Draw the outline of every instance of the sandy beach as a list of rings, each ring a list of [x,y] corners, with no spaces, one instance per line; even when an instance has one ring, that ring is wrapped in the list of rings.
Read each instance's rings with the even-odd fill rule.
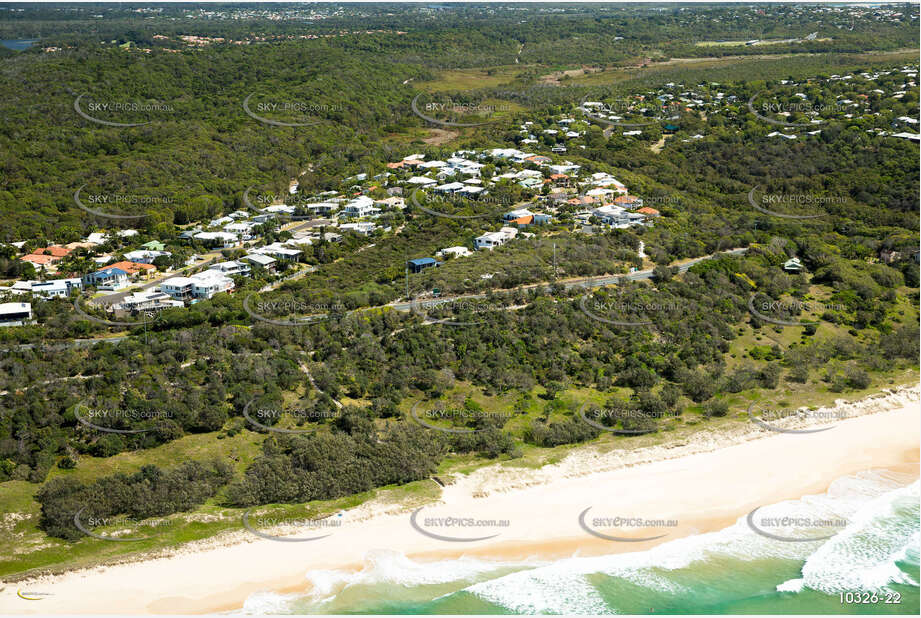
[[[198,550],[182,550],[168,558],[96,568],[11,584],[0,598],[0,613],[204,613],[239,609],[250,594],[260,591],[293,592],[306,590],[305,572],[313,569],[362,568],[367,551],[392,550],[417,560],[473,555],[501,559],[600,554],[644,550],[657,543],[726,527],[759,506],[824,492],[836,478],[871,469],[893,470],[909,479],[917,478],[921,421],[918,387],[834,408],[839,417],[818,421],[788,419],[776,425],[792,429],[821,428],[826,430],[810,433],[779,433],[755,426],[728,436],[701,437],[680,445],[602,453],[590,447],[579,449],[560,463],[536,470],[494,466],[482,468],[444,488],[441,501],[424,508],[416,516],[417,529],[410,521],[410,512],[375,512],[372,504],[344,513],[339,526],[318,531],[298,530],[295,537],[330,535],[311,542],[280,542],[245,533],[235,543]],[[667,526],[603,526],[596,518],[620,518],[673,521]],[[637,542],[607,540],[586,531],[579,518],[588,509],[582,523],[596,532],[624,539],[662,538]],[[20,600],[10,589],[42,593],[41,601]],[[433,517],[463,520],[452,525],[434,526]],[[459,525],[473,523],[507,521],[507,525]],[[431,534],[466,540],[442,540]],[[492,536],[475,542],[465,539]]]

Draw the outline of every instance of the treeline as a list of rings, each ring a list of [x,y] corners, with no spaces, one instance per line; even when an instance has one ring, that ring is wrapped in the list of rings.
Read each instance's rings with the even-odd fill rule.
[[[227,499],[233,506],[249,506],[280,502],[303,502],[341,497],[392,484],[402,484],[426,478],[433,473],[445,452],[443,444],[420,427],[410,424],[389,424],[382,432],[378,432],[369,417],[357,414],[347,414],[338,418],[334,425],[336,431],[306,435],[281,435],[268,437],[263,443],[263,455],[255,460],[241,479],[228,488]]]
[[[208,462],[189,461],[167,470],[151,465],[146,465],[132,475],[119,474],[103,477],[91,483],[82,483],[70,477],[56,478],[44,485],[35,496],[41,507],[41,518],[39,527],[49,535],[72,541],[76,541],[85,536],[75,524],[77,514],[82,525],[88,529],[94,527],[86,522],[122,515],[138,520],[169,515],[190,510],[201,505],[232,479],[232,469],[228,464],[217,460]]]

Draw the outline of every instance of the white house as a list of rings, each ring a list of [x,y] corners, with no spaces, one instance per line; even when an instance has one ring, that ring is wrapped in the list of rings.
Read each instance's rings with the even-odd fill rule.
[[[505,244],[508,239],[505,235],[500,232],[488,232],[474,239],[474,245],[476,250],[489,249]]]
[[[0,303],[0,327],[13,326],[18,326],[28,324],[32,319],[31,303],[13,302],[7,303]]]
[[[486,190],[482,187],[473,185],[467,185],[460,189],[455,194],[468,196],[473,197],[477,196]]]
[[[14,293],[30,293],[48,298],[59,297],[69,297],[73,290],[82,290],[83,286],[83,281],[79,278],[68,278],[66,279],[57,279],[45,281],[20,281],[15,283],[11,289]]]
[[[373,216],[380,213],[380,209],[375,207],[372,199],[366,196],[359,196],[346,204],[343,210],[343,215],[349,217],[360,217]]]
[[[497,232],[490,232],[477,237],[474,241],[475,249],[491,249],[504,244],[515,237],[519,233],[517,229],[509,227],[503,227]]]
[[[114,291],[128,286],[128,273],[118,268],[111,267],[87,274],[83,278],[84,285],[93,285],[99,290]]]
[[[209,270],[215,270],[227,276],[234,275],[241,275],[246,276],[250,274],[250,269],[249,265],[241,261],[233,260],[214,264],[209,267]]]
[[[615,226],[620,225],[626,225],[630,222],[627,211],[623,208],[613,205],[605,205],[592,210],[592,214],[600,220],[602,224]]]
[[[351,231],[366,236],[372,233],[377,227],[373,222],[355,222],[353,223],[349,223],[341,224],[338,229],[341,230]]]
[[[239,238],[235,234],[227,232],[199,232],[193,235],[194,239],[199,240],[212,245],[223,245],[223,248],[232,248],[239,242]]]
[[[256,224],[248,221],[239,221],[224,226],[223,231],[234,234],[238,236],[244,241],[253,239],[253,233],[252,231]]]
[[[460,182],[454,182],[434,187],[433,190],[440,193],[451,194],[455,193],[460,190],[465,188],[464,184]]]
[[[233,280],[216,270],[211,269],[186,277],[181,276],[168,279],[162,282],[160,286],[160,291],[179,301],[184,301],[192,299],[211,299],[216,293],[229,291],[234,288]]]
[[[192,293],[195,298],[202,299],[210,299],[217,293],[229,291],[234,289],[234,285],[233,280],[217,271],[211,270],[206,270],[189,277],[192,281]]]
[[[136,251],[131,251],[124,254],[124,259],[133,262],[147,264],[152,264],[157,257],[164,256],[171,256],[170,252],[163,251],[143,250],[134,250]]]
[[[461,246],[455,246],[443,249],[436,252],[436,256],[444,258],[450,255],[455,258],[466,257],[473,255],[471,251],[465,247]]]
[[[291,248],[281,243],[276,242],[262,247],[252,249],[251,253],[266,255],[268,255],[277,259],[296,260],[302,254],[301,250]]]
[[[129,312],[138,311],[156,310],[174,307],[180,307],[184,306],[183,302],[173,299],[166,293],[154,291],[139,291],[131,294],[125,297],[122,302],[114,305],[113,309]]]
[[[96,245],[104,244],[108,239],[109,241],[109,236],[104,233],[100,232],[95,232],[88,235],[85,242]]]
[[[160,284],[160,291],[177,300],[184,301],[192,298],[192,286],[193,282],[190,277],[179,276],[168,279],[164,281]]]

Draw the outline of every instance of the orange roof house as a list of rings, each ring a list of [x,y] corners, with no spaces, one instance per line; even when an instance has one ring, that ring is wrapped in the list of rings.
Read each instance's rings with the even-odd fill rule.
[[[387,168],[392,169],[398,169],[404,167],[405,162],[404,161],[400,161],[398,162],[391,162],[387,163]]]
[[[53,245],[45,248],[39,248],[34,251],[34,255],[48,255],[52,256],[56,258],[60,258],[64,257],[69,254],[71,250],[67,248],[60,246]]]
[[[106,268],[117,268],[122,270],[130,276],[133,276],[139,273],[145,274],[145,276],[156,271],[156,267],[152,264],[147,264],[128,261],[122,261],[106,266]]]
[[[652,216],[659,216],[659,211],[655,209],[648,207],[643,207],[639,209],[638,208],[637,212],[645,215]]]
[[[19,259],[38,265],[43,265],[52,263],[59,260],[61,258],[50,255],[34,254],[30,254],[23,256]]]
[[[615,204],[621,206],[626,205],[633,204],[639,201],[637,197],[628,195],[623,195],[615,198],[614,201]]]

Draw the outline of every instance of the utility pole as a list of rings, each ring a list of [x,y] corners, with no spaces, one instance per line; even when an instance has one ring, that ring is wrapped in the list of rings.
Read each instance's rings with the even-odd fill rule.
[[[556,251],[556,244],[554,241],[553,246],[553,273],[554,281],[557,277],[557,272]]]
[[[412,300],[410,299],[409,284],[409,269],[408,264],[405,269],[406,292],[406,296],[407,300]]]

